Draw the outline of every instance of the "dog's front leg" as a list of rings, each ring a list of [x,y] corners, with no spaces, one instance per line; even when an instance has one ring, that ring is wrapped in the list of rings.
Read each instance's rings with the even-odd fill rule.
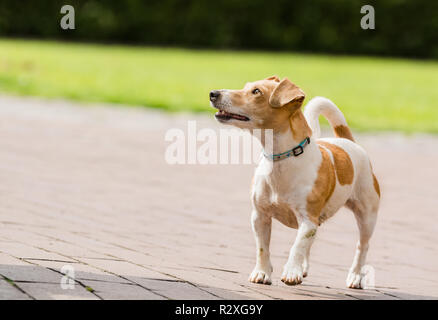
[[[303,279],[304,275],[303,264],[307,258],[309,251],[316,233],[317,227],[315,224],[307,220],[301,222],[299,227],[296,239],[290,251],[288,261],[284,267],[281,280],[288,285],[296,285],[301,283]]]
[[[255,237],[257,250],[256,261],[256,265],[249,278],[250,282],[266,284],[271,284],[271,280],[272,266],[270,260],[269,247],[271,234],[272,218],[254,210],[251,218],[252,222],[252,226]]]

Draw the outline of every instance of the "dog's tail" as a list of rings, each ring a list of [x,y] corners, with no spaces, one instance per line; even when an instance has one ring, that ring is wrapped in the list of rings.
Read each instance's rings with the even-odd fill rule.
[[[308,102],[305,108],[304,113],[306,119],[313,132],[313,137],[316,139],[320,137],[320,133],[319,116],[322,114],[329,122],[333,129],[335,137],[344,138],[354,141],[352,134],[348,126],[344,116],[337,106],[330,100],[326,98],[322,97],[315,97]]]

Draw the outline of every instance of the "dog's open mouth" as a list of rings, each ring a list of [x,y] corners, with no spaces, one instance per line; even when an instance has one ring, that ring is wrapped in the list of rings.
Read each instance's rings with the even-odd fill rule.
[[[216,119],[220,120],[225,121],[232,119],[235,119],[241,121],[247,121],[251,120],[247,117],[242,115],[230,113],[223,110],[219,110],[215,115]]]

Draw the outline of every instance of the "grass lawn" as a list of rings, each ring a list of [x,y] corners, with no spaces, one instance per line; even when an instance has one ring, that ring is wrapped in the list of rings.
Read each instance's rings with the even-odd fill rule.
[[[307,99],[317,95],[325,96],[333,100],[343,111],[350,125],[357,130],[398,130],[406,132],[420,131],[438,133],[438,62],[358,57],[343,57],[280,53],[219,51],[209,51],[104,45],[94,45],[15,40],[0,40],[0,92],[48,97],[60,97],[83,101],[98,101],[147,106],[172,111],[213,111],[209,105],[208,94],[211,89],[224,88],[241,88],[245,82],[260,79],[275,74],[281,77],[287,76],[307,93]]]

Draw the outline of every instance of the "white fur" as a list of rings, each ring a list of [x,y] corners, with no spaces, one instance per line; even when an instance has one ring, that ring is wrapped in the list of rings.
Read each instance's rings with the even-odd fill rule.
[[[271,283],[272,266],[269,257],[269,242],[271,230],[271,219],[275,218],[289,227],[298,228],[296,239],[283,270],[282,281],[290,285],[300,284],[308,272],[309,264],[308,258],[311,246],[315,237],[317,226],[309,220],[306,209],[308,195],[313,188],[322,159],[322,155],[316,142],[312,136],[311,141],[302,155],[275,162],[263,158],[256,170],[252,193],[253,205],[252,223],[257,245],[257,263],[249,279],[253,282],[267,284]],[[347,202],[354,205],[352,209],[355,215],[360,233],[360,239],[357,245],[356,254],[347,279],[347,286],[353,288],[362,288],[363,277],[361,270],[365,263],[365,258],[368,248],[368,241],[371,236],[376,220],[379,198],[373,186],[372,171],[368,157],[364,149],[352,141],[342,138],[325,138],[320,140],[339,146],[348,154],[353,164],[354,172],[353,184],[341,186],[338,180],[332,195],[322,211],[322,215],[327,219],[334,215]],[[312,100],[306,114],[309,122],[313,123],[313,128],[319,129],[317,118],[320,113],[327,116],[333,125],[347,125],[344,117],[338,108],[326,98],[319,98]],[[278,136],[274,136],[274,144],[280,150],[287,150],[291,144],[291,131]],[[291,215],[295,215],[297,223],[295,225]],[[333,163],[333,156],[328,148],[326,149],[332,158]]]
[[[335,127],[341,125],[347,126],[347,124],[344,116],[337,106],[330,100],[326,98],[322,97],[315,97],[308,102],[304,110],[304,115],[313,133],[313,137],[317,140],[320,136],[319,116],[322,115],[327,119],[332,127]]]

